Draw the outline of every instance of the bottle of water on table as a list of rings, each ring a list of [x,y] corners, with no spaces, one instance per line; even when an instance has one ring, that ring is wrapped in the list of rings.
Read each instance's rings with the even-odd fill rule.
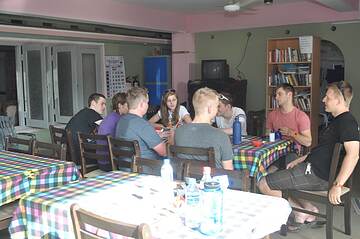
[[[185,197],[185,203],[186,201],[185,210],[185,225],[190,228],[198,228],[200,224],[201,217],[200,198],[200,191],[197,187],[196,184],[196,180],[193,178],[189,178],[189,183],[187,187],[186,186]]]
[[[164,200],[170,205],[174,200],[174,195],[173,188],[174,190],[173,179],[173,169],[170,163],[170,159],[164,159],[163,162],[163,164],[161,168],[161,176],[163,183]]]

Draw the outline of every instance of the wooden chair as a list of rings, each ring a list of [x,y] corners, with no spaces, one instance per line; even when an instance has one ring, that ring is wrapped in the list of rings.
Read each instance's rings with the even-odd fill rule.
[[[337,143],[334,148],[332,158],[331,166],[330,170],[329,183],[328,191],[316,191],[294,190],[288,190],[284,192],[284,197],[292,197],[298,199],[302,199],[319,203],[325,204],[326,208],[325,213],[317,213],[309,211],[294,207],[291,209],[298,211],[317,216],[326,219],[326,239],[333,239],[333,208],[338,205],[330,204],[328,197],[328,192],[331,188],[336,177],[339,159],[342,148],[342,144]],[[347,182],[345,187],[342,188],[341,195],[342,204],[344,207],[345,235],[351,235],[351,197],[352,175]]]
[[[33,155],[43,157],[61,160],[62,161],[66,161],[66,145],[64,144],[59,145],[59,144],[50,143],[42,142],[35,140],[33,144],[33,149],[32,151]]]
[[[5,138],[5,150],[15,152],[23,153],[28,154],[32,154],[33,145],[34,139],[30,138],[31,139],[23,139],[15,137],[9,136]]]
[[[159,176],[161,175],[161,168],[163,164],[163,160],[149,159],[138,157],[137,156],[135,160],[136,168],[136,172],[143,174],[147,174]],[[174,173],[174,179],[179,180],[183,180],[184,164],[185,166],[184,162],[180,161],[172,161],[171,159],[170,163],[172,166]]]
[[[85,225],[89,225],[97,228],[106,231],[124,236],[133,238],[138,239],[148,239],[152,238],[152,237],[149,225],[143,223],[138,225],[129,224],[107,218],[101,216],[80,208],[78,204],[73,204],[70,209],[76,239],[96,239],[103,238],[95,234],[97,233],[86,230]]]
[[[174,160],[171,161],[184,163],[184,174],[183,176],[196,178],[197,179],[201,179],[202,175],[202,170],[204,166],[208,166],[212,168],[216,168],[215,159],[215,153],[213,147],[206,148],[186,147],[181,146],[169,145],[167,149],[169,158]]]
[[[131,141],[122,139],[114,138],[108,135],[107,140],[109,146],[110,156],[110,157],[113,162],[117,162],[117,168],[128,168],[133,171],[136,171],[135,160],[136,157],[140,157],[140,147],[138,143],[139,142],[135,140]]]
[[[96,176],[104,172],[98,169],[98,165],[97,161],[102,160],[109,160],[113,168],[116,168],[114,161],[110,158],[109,153],[109,148],[107,144],[100,144],[99,141],[106,142],[108,137],[104,135],[90,135],[81,133],[77,133],[80,146],[80,166],[81,166],[80,170],[82,177]],[[91,172],[96,170],[96,172],[93,172],[92,175],[85,175]]]
[[[15,125],[15,119],[11,117],[7,116],[4,116],[0,115],[0,149],[4,149],[5,147],[6,136],[7,137],[12,137],[28,139],[34,139],[36,138],[35,134],[31,133],[16,133],[14,123]]]
[[[220,168],[213,168],[212,171],[212,176],[214,176],[227,175],[229,180],[229,189],[245,191],[249,192],[250,191],[250,187],[249,172],[246,170],[228,170]]]
[[[56,127],[54,125],[50,125],[49,128],[50,135],[51,139],[51,141],[53,144],[57,144],[62,145],[60,144],[65,143],[66,139],[66,133],[65,129]]]
[[[18,200],[15,201],[7,204],[6,204],[0,207],[0,231],[8,228],[12,219],[13,214],[15,210],[18,205]]]

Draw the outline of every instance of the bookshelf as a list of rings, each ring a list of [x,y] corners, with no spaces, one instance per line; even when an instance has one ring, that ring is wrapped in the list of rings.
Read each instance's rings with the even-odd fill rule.
[[[275,100],[275,90],[277,86],[282,83],[290,83],[295,89],[295,93],[294,102],[297,107],[309,115],[311,123],[312,143],[312,147],[317,145],[319,120],[320,95],[320,38],[313,36],[302,36],[298,37],[271,39],[267,40],[267,60],[266,83],[266,111],[268,112],[278,107]]]

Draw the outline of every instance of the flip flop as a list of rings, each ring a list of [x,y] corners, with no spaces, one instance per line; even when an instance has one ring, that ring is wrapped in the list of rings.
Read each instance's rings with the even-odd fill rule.
[[[318,221],[316,220],[311,222],[305,221],[305,223],[301,223],[289,220],[287,225],[288,227],[288,232],[294,232],[294,233],[298,232],[302,229],[309,229],[307,228],[315,229],[323,227],[326,223],[326,221]]]
[[[311,222],[305,221],[305,223],[303,224],[308,225],[306,226],[312,229],[322,228],[325,224],[326,226],[326,221],[320,220],[315,220]]]

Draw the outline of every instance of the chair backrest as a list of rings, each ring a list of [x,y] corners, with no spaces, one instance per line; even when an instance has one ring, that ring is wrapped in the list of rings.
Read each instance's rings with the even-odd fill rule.
[[[8,135],[9,136],[15,137],[16,135],[14,125],[14,119],[8,116],[0,116],[0,149],[4,149],[5,147],[5,139]]]
[[[65,132],[65,136],[67,147],[67,161],[71,161],[77,164],[79,164],[80,160],[77,155],[77,154],[75,150],[76,145],[74,143],[73,136],[72,138],[72,133],[70,129],[66,129]]]
[[[227,175],[229,180],[229,188],[234,190],[249,191],[250,191],[250,185],[249,172],[246,170],[228,170],[217,168],[213,168],[212,171],[212,176],[214,176]]]
[[[147,174],[159,176],[161,175],[161,168],[163,164],[163,160],[151,159],[144,158],[140,157],[136,157],[135,162],[136,168],[136,172],[143,174]],[[179,180],[184,180],[184,171],[185,163],[182,161],[175,161],[171,160],[170,163],[172,166],[174,173],[174,179]]]
[[[206,148],[190,147],[179,146],[173,145],[169,145],[167,149],[168,151],[168,155],[170,158],[188,160],[194,160],[202,162],[206,162],[206,166],[214,167],[216,166],[215,161],[215,152],[213,147]],[[197,160],[197,158],[206,159],[204,160]]]
[[[50,125],[49,128],[50,133],[51,141],[53,144],[57,144],[61,145],[66,139],[66,133],[65,129],[56,127],[54,125]]]
[[[118,163],[116,163],[119,169],[120,168],[129,168],[133,171],[137,170],[136,169],[135,160],[136,157],[140,157],[140,147],[138,141],[134,140],[131,141],[117,138],[114,138],[110,136],[107,137],[109,147],[110,155],[111,160]]]
[[[85,225],[89,225],[105,231],[117,234],[128,237],[131,237],[137,239],[148,239],[152,238],[152,237],[149,225],[145,224],[136,225],[130,224],[125,223],[100,216],[86,210],[80,208],[76,203],[71,206],[71,215],[76,239],[98,239],[103,237],[96,235],[97,230],[93,232],[86,230]]]
[[[5,150],[15,152],[23,153],[28,154],[32,154],[33,146],[34,139],[30,138],[31,139],[23,139],[15,137],[9,136],[5,138]]]
[[[80,158],[81,172],[83,176],[87,173],[93,170],[87,167],[88,162],[89,163],[96,162],[100,160],[105,160],[103,161],[109,160],[112,166],[113,170],[115,170],[116,166],[113,160],[112,161],[109,155],[109,148],[107,144],[102,144],[98,142],[102,142],[107,141],[107,136],[103,135],[96,135],[84,134],[79,132],[77,133],[79,142],[80,150]]]
[[[184,167],[184,171],[183,176],[186,177],[193,177],[197,179],[201,179],[202,175],[202,170],[204,166],[208,166],[212,168],[216,168],[215,161],[215,153],[213,147],[206,148],[186,147],[181,146],[169,145],[167,149],[168,149],[168,155],[170,159],[175,162],[183,163]],[[201,157],[201,160],[197,159],[197,158]]]
[[[55,159],[58,159],[62,161],[66,161],[66,145],[64,144],[60,144],[62,145],[51,143],[41,142],[37,140],[35,140],[33,144],[33,155],[43,157]]]

